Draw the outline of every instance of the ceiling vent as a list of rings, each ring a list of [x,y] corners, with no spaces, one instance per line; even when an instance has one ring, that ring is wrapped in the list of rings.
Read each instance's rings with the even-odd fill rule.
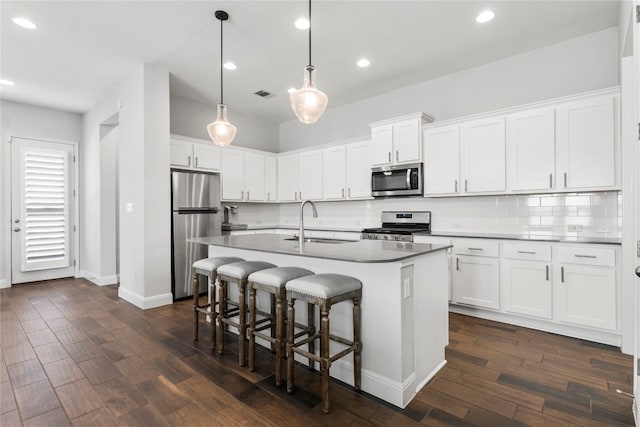
[[[259,91],[254,92],[254,94],[265,99],[274,97],[275,95],[267,91],[261,90],[257,90]]]

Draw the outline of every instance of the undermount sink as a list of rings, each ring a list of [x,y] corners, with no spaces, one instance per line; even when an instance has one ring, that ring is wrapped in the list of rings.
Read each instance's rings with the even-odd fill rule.
[[[328,238],[305,238],[304,241],[306,243],[320,243],[335,244],[351,242],[348,240],[344,240]],[[283,240],[292,241],[297,241],[300,239],[297,237],[288,237],[290,238],[286,238]]]

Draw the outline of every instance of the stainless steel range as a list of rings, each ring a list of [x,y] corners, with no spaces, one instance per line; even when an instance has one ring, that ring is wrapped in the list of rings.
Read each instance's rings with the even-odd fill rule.
[[[431,211],[383,211],[381,216],[382,220],[382,227],[364,229],[362,233],[362,239],[403,241],[408,242],[413,242],[413,233],[424,232],[430,232],[431,215]]]

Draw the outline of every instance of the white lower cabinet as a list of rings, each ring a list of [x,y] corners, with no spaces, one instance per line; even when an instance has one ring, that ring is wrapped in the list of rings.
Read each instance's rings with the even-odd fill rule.
[[[453,272],[453,302],[468,305],[496,310],[499,310],[499,296],[500,292],[498,259],[493,257],[462,255],[455,255],[455,268]]]
[[[451,245],[452,243],[451,238],[433,236],[419,235],[414,235],[414,243],[428,244],[441,245]],[[452,300],[452,252],[453,252],[452,248],[447,249],[448,273],[448,301],[451,302]]]
[[[520,314],[548,319],[552,319],[552,292],[551,269],[549,263],[536,261],[506,259],[501,261],[501,284],[502,310],[506,312]]]
[[[556,299],[556,314],[559,321],[578,325],[611,330],[616,330],[616,277],[615,270],[611,268],[594,267],[566,264],[560,264],[559,268],[555,295]]]

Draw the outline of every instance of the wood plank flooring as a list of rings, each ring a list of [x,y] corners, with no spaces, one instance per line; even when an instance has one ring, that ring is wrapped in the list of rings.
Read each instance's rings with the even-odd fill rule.
[[[209,353],[208,324],[201,324],[200,342],[191,341],[192,309],[189,301],[155,309],[142,311],[117,297],[117,286],[98,287],[82,279],[66,279],[14,286],[0,291],[0,426],[248,426],[301,426],[374,425],[415,426],[633,426],[630,398],[616,393],[615,389],[632,392],[632,357],[621,354],[617,348],[489,321],[450,314],[450,344],[447,349],[448,363],[403,411],[341,383],[332,381],[332,413],[322,415],[319,374],[296,366],[296,393],[289,395],[274,384],[273,355],[264,349],[258,351],[256,373],[237,366],[237,339],[228,335],[225,356]]]

